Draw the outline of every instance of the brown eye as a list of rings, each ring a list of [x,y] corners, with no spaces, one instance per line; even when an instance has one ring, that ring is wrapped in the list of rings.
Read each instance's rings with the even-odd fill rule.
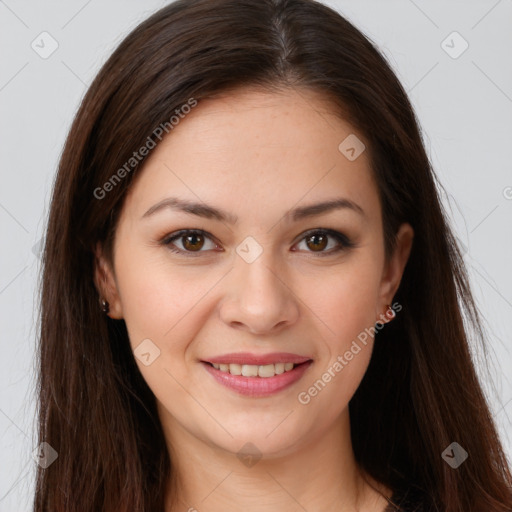
[[[323,251],[327,245],[328,241],[328,236],[324,234],[314,234],[306,237],[306,243],[309,248],[314,251]]]
[[[201,254],[210,250],[214,250],[218,247],[209,235],[198,230],[187,230],[185,229],[170,235],[163,239],[161,243],[169,248],[172,252],[192,256],[200,256]]]
[[[204,239],[203,235],[194,233],[186,236],[182,237],[183,242],[183,246],[186,250],[195,251],[200,250],[204,244]]]
[[[356,247],[356,244],[349,239],[346,235],[337,231],[329,229],[317,229],[308,232],[299,242],[299,249],[301,244],[305,245],[305,251],[311,253],[315,253],[319,256],[327,256],[332,255],[341,251]]]

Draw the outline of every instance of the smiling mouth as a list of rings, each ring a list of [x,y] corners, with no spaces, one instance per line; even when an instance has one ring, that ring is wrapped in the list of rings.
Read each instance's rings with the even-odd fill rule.
[[[299,364],[289,363],[280,363],[261,365],[238,364],[234,363],[228,364],[219,364],[207,362],[205,363],[222,372],[232,374],[230,375],[252,378],[270,378],[291,371],[297,367],[308,364],[312,361],[309,360]]]

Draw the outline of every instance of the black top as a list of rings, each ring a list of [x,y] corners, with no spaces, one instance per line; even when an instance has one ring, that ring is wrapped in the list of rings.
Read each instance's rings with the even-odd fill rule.
[[[429,508],[423,495],[418,491],[412,488],[404,490],[404,489],[395,490],[391,498],[391,502],[383,512],[428,512]]]

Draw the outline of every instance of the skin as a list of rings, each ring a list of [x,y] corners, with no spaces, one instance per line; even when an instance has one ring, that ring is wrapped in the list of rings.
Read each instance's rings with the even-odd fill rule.
[[[153,151],[126,199],[115,236],[113,268],[108,265],[98,244],[95,280],[102,296],[111,303],[109,317],[125,320],[133,350],[148,337],[161,353],[148,367],[136,358],[139,369],[155,395],[172,462],[179,476],[179,502],[173,509],[168,495],[166,510],[244,511],[383,511],[392,492],[358,469],[351,446],[348,405],[366,371],[374,342],[372,335],[357,354],[306,406],[298,402],[298,393],[309,389],[363,331],[383,321],[386,305],[392,303],[412,246],[413,229],[406,223],[398,230],[396,252],[385,262],[381,207],[366,152],[350,162],[337,148],[350,133],[365,140],[351,125],[332,114],[333,109],[322,97],[311,91],[284,90],[279,93],[245,89],[200,102]],[[237,350],[259,354],[282,351],[309,356],[314,362],[300,381],[270,397],[245,397],[217,383],[199,361]],[[239,217],[236,224],[200,217],[168,208],[141,220],[147,209],[170,196],[207,203]],[[358,203],[365,215],[343,208],[295,222],[284,219],[288,210],[341,196]],[[307,243],[306,230],[328,228],[344,233],[357,246],[321,257],[340,244],[335,238]],[[177,255],[159,240],[181,229],[202,229],[211,235],[187,246],[184,238],[176,239],[173,245],[194,255]],[[235,250],[248,235],[255,239],[264,252],[249,264]],[[262,458],[249,468],[236,455],[248,441],[256,446]]]

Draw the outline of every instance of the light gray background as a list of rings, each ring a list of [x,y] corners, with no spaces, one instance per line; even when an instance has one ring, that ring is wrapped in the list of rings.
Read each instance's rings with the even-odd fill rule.
[[[469,267],[472,286],[488,329],[493,381],[483,378],[508,456],[512,460],[512,357],[511,353],[512,275],[512,70],[509,59],[512,47],[512,1],[341,0],[325,2],[341,12],[381,48],[409,93],[423,129],[427,150],[448,194],[444,199],[461,242],[468,248],[464,258]],[[30,511],[35,463],[30,456],[35,446],[34,420],[35,410],[34,377],[36,291],[39,267],[38,244],[43,234],[51,188],[64,139],[82,95],[106,58],[130,30],[167,1],[37,1],[0,0],[0,38],[3,58],[0,72],[1,146],[0,231],[2,243],[0,266],[1,355],[0,369],[0,512]],[[48,59],[42,59],[30,46],[44,30],[50,33],[60,46]],[[458,58],[452,58],[440,44],[455,30],[470,44]],[[452,54],[462,48],[463,41],[451,36],[444,45]]]

